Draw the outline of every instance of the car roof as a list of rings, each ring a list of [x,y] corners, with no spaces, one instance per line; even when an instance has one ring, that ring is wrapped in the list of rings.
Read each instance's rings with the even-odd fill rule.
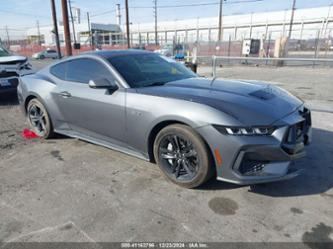
[[[107,59],[114,57],[122,56],[126,55],[130,55],[147,54],[155,54],[152,52],[143,50],[133,49],[129,49],[125,50],[104,50],[89,52],[88,52],[84,54],[89,54],[99,56],[104,58]]]

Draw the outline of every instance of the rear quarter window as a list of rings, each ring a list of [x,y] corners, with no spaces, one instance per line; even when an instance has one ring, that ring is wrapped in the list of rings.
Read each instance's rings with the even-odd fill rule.
[[[56,77],[62,80],[66,80],[66,76],[67,62],[63,62],[65,63],[60,63],[55,65],[50,68],[50,73]]]

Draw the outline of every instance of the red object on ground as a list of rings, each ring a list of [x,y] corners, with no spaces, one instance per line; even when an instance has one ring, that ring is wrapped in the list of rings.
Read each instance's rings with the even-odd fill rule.
[[[26,139],[32,139],[39,138],[39,136],[37,134],[32,131],[28,129],[24,129],[22,132],[22,137]]]

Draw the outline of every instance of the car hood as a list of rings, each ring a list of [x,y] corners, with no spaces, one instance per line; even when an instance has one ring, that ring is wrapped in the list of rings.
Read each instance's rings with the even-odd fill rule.
[[[138,93],[157,96],[179,99],[185,100],[207,105],[230,115],[245,125],[249,126],[260,125],[271,125],[276,121],[288,115],[298,109],[303,103],[301,100],[295,97],[288,92],[278,87],[263,82],[253,81],[230,80],[218,79],[191,78],[188,79],[170,82],[162,86],[147,87],[137,89]]]
[[[18,56],[15,55],[11,56],[4,56],[0,57],[0,63],[3,64],[14,64],[27,61],[27,58],[23,56]]]

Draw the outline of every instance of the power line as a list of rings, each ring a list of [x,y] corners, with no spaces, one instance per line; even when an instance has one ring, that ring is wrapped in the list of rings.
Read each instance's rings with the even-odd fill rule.
[[[95,14],[91,14],[90,17],[94,17],[103,15],[111,13],[116,12],[116,9],[112,9],[114,10],[109,10]],[[126,8],[121,8],[121,10],[124,10]]]
[[[209,6],[219,5],[221,3],[217,2],[212,2],[210,3],[197,3],[189,4],[171,5],[166,5],[156,6],[159,8],[175,8],[190,7]],[[245,0],[243,1],[239,1],[227,2],[224,4],[233,4],[246,3],[261,2],[265,0]],[[107,14],[116,12],[116,9],[111,9],[113,10],[109,10],[102,12],[94,14],[91,14],[90,17],[93,17],[105,15]],[[149,6],[129,6],[130,9],[150,9],[153,7]],[[124,10],[126,8],[121,8],[121,10]]]
[[[221,3],[219,2],[212,2],[208,3],[200,3],[188,4],[170,5],[161,5],[157,7],[159,8],[174,8],[191,7],[208,6],[213,6],[218,5]],[[239,1],[227,2],[224,4],[233,4],[246,3],[261,2],[265,0],[245,0],[243,1]],[[132,6],[129,8],[136,9],[140,9],[151,8],[151,6]]]

